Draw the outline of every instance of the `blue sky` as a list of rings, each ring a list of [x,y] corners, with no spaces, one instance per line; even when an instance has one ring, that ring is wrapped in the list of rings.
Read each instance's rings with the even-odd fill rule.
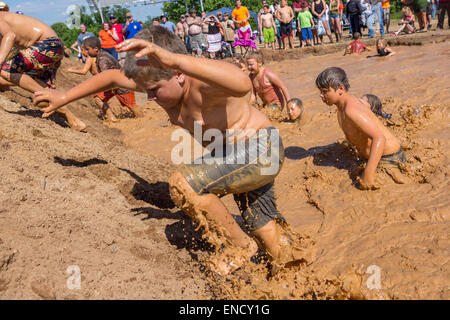
[[[56,22],[65,22],[66,18],[66,10],[69,5],[76,4],[88,7],[86,0],[4,0],[4,2],[8,4],[11,12],[15,12],[19,10],[24,12],[24,14],[38,19],[49,25],[51,25]],[[128,5],[136,21],[137,20],[146,20],[146,16],[156,16],[161,14],[162,3],[155,5],[148,5],[144,6],[140,5],[135,6],[133,5]]]

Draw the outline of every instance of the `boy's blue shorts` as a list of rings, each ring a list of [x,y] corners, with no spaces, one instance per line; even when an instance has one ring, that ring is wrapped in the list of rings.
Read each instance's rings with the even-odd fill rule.
[[[304,40],[313,39],[313,36],[312,31],[310,27],[306,28],[302,28],[301,31],[301,39]]]

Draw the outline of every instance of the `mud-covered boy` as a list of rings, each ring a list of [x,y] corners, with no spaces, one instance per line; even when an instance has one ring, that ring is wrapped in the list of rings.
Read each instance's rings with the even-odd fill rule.
[[[319,90],[323,102],[330,106],[335,105],[337,108],[337,116],[339,124],[344,133],[346,138],[351,144],[355,146],[359,154],[367,160],[365,168],[359,180],[359,187],[362,189],[377,189],[375,181],[377,169],[379,163],[386,165],[386,169],[396,182],[400,182],[401,178],[396,167],[400,164],[405,164],[406,158],[403,150],[398,139],[378,120],[376,115],[358,98],[348,93],[350,86],[347,76],[344,70],[338,67],[329,67],[320,73],[316,79],[316,85]]]
[[[211,261],[211,269],[224,275],[237,269],[257,252],[258,244],[274,259],[279,258],[281,249],[280,226],[286,221],[276,207],[273,185],[274,180],[281,168],[284,157],[284,150],[278,133],[264,114],[250,105],[251,82],[248,76],[233,65],[222,61],[195,58],[187,55],[184,43],[174,34],[159,26],[151,26],[139,33],[135,38],[127,40],[116,47],[119,52],[134,51],[138,54],[128,54],[123,70],[106,70],[65,93],[48,90],[44,90],[35,94],[35,103],[49,100],[50,106],[44,110],[49,114],[65,104],[88,95],[115,87],[125,88],[144,92],[167,112],[171,122],[185,129],[194,137],[196,126],[203,131],[219,133],[229,137],[223,147],[214,149],[216,154],[206,154],[203,158],[208,160],[183,166],[172,175],[169,181],[171,195],[176,205],[205,227],[205,232],[216,230],[225,236],[225,249]],[[238,225],[219,197],[227,194],[233,194],[242,214],[246,226],[255,239],[249,237]]]

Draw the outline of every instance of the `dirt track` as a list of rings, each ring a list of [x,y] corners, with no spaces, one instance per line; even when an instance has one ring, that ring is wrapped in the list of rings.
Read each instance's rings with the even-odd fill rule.
[[[169,160],[172,143],[167,142],[175,127],[168,125],[166,116],[153,104],[145,104],[146,119],[124,119],[108,128],[97,119],[85,100],[70,106],[89,126],[88,134],[71,131],[57,116],[48,121],[40,119],[40,112],[30,108],[29,96],[19,90],[0,94],[0,297],[4,299],[112,299],[116,298],[173,299],[229,298],[294,298],[449,299],[449,154],[449,66],[440,63],[449,57],[448,31],[445,36],[425,36],[420,50],[409,51],[411,47],[396,47],[398,53],[391,61],[341,56],[341,52],[321,57],[306,54],[302,60],[287,60],[269,64],[288,85],[292,95],[300,97],[308,110],[301,127],[285,122],[274,122],[281,132],[286,150],[287,160],[276,182],[276,192],[281,211],[296,231],[304,237],[306,263],[292,268],[270,281],[266,281],[264,265],[250,265],[226,280],[206,276],[198,261],[208,254],[208,247],[188,219],[172,205],[168,192],[167,178],[174,169]],[[333,111],[319,101],[313,81],[317,73],[327,65],[341,65],[349,74],[353,93],[359,95],[370,91],[382,97],[387,111],[393,113],[391,128],[400,138],[407,154],[409,184],[397,185],[390,179],[382,176],[383,189],[372,192],[358,191],[353,184],[359,161],[342,142],[342,137]],[[77,265],[82,273],[81,290],[68,290],[66,268]],[[366,285],[372,271],[367,272],[369,266],[379,267],[381,274],[381,290],[370,290]],[[65,89],[81,81],[82,77],[59,72],[57,87]],[[231,198],[225,197],[226,202],[237,215],[237,209]],[[65,60],[62,70],[76,63]],[[413,116],[416,108],[420,108],[420,117]]]

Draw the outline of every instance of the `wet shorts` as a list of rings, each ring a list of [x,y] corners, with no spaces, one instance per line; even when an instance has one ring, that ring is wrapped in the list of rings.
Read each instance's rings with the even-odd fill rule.
[[[292,24],[291,22],[286,24],[281,22],[280,23],[280,31],[282,38],[291,37],[293,29]]]
[[[380,164],[386,164],[397,165],[401,163],[402,165],[406,164],[406,156],[401,146],[400,149],[396,152],[391,154],[385,155],[382,156],[380,160]]]
[[[54,82],[57,70],[59,67],[64,56],[64,46],[61,40],[56,37],[51,37],[37,42],[28,48],[21,50],[11,58],[5,61],[1,70],[10,73],[24,73],[45,83],[50,87],[54,87]]]
[[[134,91],[130,91],[121,89],[112,89],[114,90],[110,90],[96,94],[94,97],[98,97],[103,101],[101,102],[107,103],[112,97],[116,96],[122,106],[130,108],[134,108],[136,105]]]
[[[184,165],[180,171],[195,192],[201,195],[212,193],[220,197],[230,193],[234,194],[234,198],[241,212],[247,229],[251,231],[261,228],[272,220],[285,221],[276,206],[273,186],[274,180],[280,171],[284,160],[284,149],[277,129],[272,126],[259,130],[247,140],[242,139],[236,143],[225,145],[221,150],[221,156],[214,151],[203,157],[195,160],[193,164]]]

